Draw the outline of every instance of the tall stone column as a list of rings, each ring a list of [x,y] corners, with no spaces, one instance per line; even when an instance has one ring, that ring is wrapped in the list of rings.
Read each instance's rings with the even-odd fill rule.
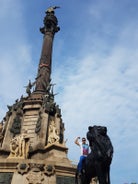
[[[46,12],[46,15],[43,22],[44,22],[44,27],[42,28],[40,28],[41,33],[44,34],[43,43],[40,60],[38,70],[38,74],[36,80],[36,86],[35,91],[38,92],[47,92],[47,89],[49,85],[51,79],[50,78],[51,73],[52,57],[52,53],[53,41],[55,33],[59,31],[60,29],[58,26],[58,21],[54,13],[54,9],[58,7],[51,7],[53,8],[49,8]]]

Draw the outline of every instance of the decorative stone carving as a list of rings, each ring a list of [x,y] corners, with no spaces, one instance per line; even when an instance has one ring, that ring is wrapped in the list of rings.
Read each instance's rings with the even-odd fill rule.
[[[43,107],[45,110],[46,111],[50,113],[48,114],[55,115],[56,111],[56,103],[54,101],[54,96],[57,95],[53,93],[53,86],[56,84],[53,84],[49,83],[47,87],[46,93],[43,97]]]
[[[27,181],[28,179],[28,184],[44,184],[44,174],[40,171],[38,172],[30,171],[26,177]]]
[[[39,114],[39,117],[36,124],[35,132],[38,133],[40,131],[41,127],[41,120],[42,122],[41,111]]]
[[[12,114],[13,106],[7,105],[8,111],[6,114],[6,116],[10,116]]]
[[[19,99],[15,100],[15,104],[13,104],[13,109],[14,111],[18,111],[19,109],[22,110],[23,101],[22,100],[24,99],[20,100],[22,99],[18,100]],[[21,112],[21,114],[22,114],[22,113]]]
[[[11,126],[10,132],[11,132],[15,135],[16,135],[20,133],[21,125],[21,119],[19,115],[16,115],[16,116],[13,121],[12,128]]]
[[[28,95],[29,97],[31,94],[31,90],[33,86],[34,86],[36,82],[31,83],[31,81],[30,79],[27,86],[25,86],[26,90],[26,92]]]
[[[50,122],[49,129],[49,133],[48,140],[48,144],[59,143],[59,139],[60,139],[59,135],[59,131],[56,127],[56,125],[54,121],[53,120]]]
[[[60,110],[59,105],[56,105],[56,109],[57,117],[61,117],[61,108]]]
[[[46,165],[44,168],[44,173],[48,176],[54,175],[55,171],[55,167],[51,165]]]
[[[0,124],[0,147],[1,147],[3,139],[3,135],[4,129],[3,120]]]
[[[18,173],[19,173],[23,175],[23,174],[28,172],[29,168],[29,165],[25,163],[20,163],[17,165]]]
[[[64,132],[65,128],[64,127],[64,123],[62,122],[62,118],[60,121],[60,134],[59,132],[60,141],[58,141],[62,144],[64,140]]]
[[[30,163],[30,167],[33,172],[38,172],[43,170],[44,164],[42,164]]]
[[[9,157],[7,158],[21,158],[25,159],[28,158],[29,148],[29,137],[28,139],[27,134],[22,134],[20,135],[15,137],[11,140],[10,145],[10,152],[11,150]]]

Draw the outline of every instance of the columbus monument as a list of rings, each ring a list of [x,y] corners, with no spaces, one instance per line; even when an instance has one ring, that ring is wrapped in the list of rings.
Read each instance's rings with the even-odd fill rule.
[[[0,184],[62,184],[60,183],[69,184],[74,183],[74,180],[76,168],[68,158],[67,155],[68,149],[65,142],[64,137],[64,133],[65,129],[64,124],[62,118],[61,110],[58,104],[56,104],[54,97],[55,95],[53,91],[53,85],[51,81],[52,49],[53,45],[54,36],[60,29],[58,25],[58,21],[55,15],[55,9],[59,7],[55,7],[51,7],[46,10],[46,14],[43,21],[44,25],[40,30],[43,35],[43,42],[41,54],[39,63],[37,76],[33,83],[29,80],[28,86],[27,84],[26,89],[26,96],[22,96],[18,99],[17,99],[13,105],[9,106],[5,116],[0,123]]]

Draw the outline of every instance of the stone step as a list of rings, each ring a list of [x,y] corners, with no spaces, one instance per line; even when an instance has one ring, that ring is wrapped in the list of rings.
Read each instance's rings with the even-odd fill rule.
[[[24,125],[25,126],[32,125],[36,125],[37,121],[32,121],[34,122],[29,121],[31,122],[24,122],[23,126]]]
[[[38,121],[33,122],[35,121],[31,122],[32,121],[28,122],[26,124],[26,122],[22,125],[25,126],[35,126],[37,122]]]
[[[38,114],[26,115],[26,114],[23,116],[27,118],[32,117],[38,117]]]
[[[29,111],[26,111],[25,114],[27,116],[32,116],[32,115],[36,116],[37,115],[38,117],[39,112],[36,110],[33,111],[33,110]]]
[[[36,122],[27,122],[29,123],[24,123],[23,127],[24,126],[35,126],[36,124]]]
[[[27,133],[34,132],[35,132],[35,127],[29,128],[31,127],[23,127],[22,130],[23,131],[27,130]]]
[[[38,117],[38,115],[25,115],[23,116],[27,118],[33,117],[36,118],[34,117]]]
[[[37,120],[38,119],[38,115],[37,117],[30,117],[32,116],[26,118],[25,116],[24,119],[25,121],[29,121],[30,119],[33,120]]]
[[[29,119],[24,119],[24,122],[28,122],[32,121],[33,123],[33,121],[35,122],[39,119],[37,118],[33,119],[35,118],[32,119],[32,118]]]

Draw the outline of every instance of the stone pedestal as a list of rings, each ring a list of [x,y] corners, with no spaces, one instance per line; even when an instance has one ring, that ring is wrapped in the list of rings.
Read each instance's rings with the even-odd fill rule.
[[[3,182],[4,182],[4,184],[29,184],[33,183],[34,184],[40,183],[41,184],[54,184],[61,183],[61,181],[66,181],[63,183],[71,183],[68,181],[74,181],[74,175],[76,168],[76,167],[70,164],[68,165],[63,165],[64,161],[60,160],[59,164],[57,160],[56,163],[53,159],[53,161],[29,159],[4,159],[6,160],[0,159],[0,181]]]
[[[0,151],[0,180],[5,184],[42,184],[47,184],[74,183],[75,179],[76,166],[71,163],[67,156],[68,149],[65,144],[64,137],[64,123],[62,122],[61,113],[59,107],[53,102],[46,101],[44,94],[33,93],[28,97],[26,97],[14,104],[8,113],[6,120],[6,125],[3,129],[3,139],[1,140]]]

